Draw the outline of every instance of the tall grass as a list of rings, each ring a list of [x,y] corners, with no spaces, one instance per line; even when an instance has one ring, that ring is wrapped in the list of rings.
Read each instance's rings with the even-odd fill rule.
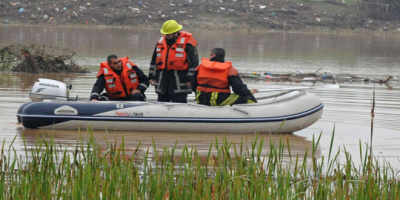
[[[4,151],[4,142],[1,150],[0,167],[0,199],[399,199],[399,183],[396,172],[391,168],[390,164],[381,164],[368,155],[368,148],[363,149],[360,143],[360,153],[363,165],[360,169],[354,166],[350,155],[346,154],[346,162],[340,164],[337,159],[340,151],[333,156],[331,150],[326,161],[324,157],[318,159],[315,155],[321,136],[313,139],[312,149],[302,158],[292,155],[288,139],[283,139],[276,145],[272,141],[267,155],[261,155],[264,144],[264,138],[257,136],[250,148],[244,148],[243,142],[238,146],[224,139],[219,142],[217,138],[210,146],[207,156],[200,157],[195,147],[185,146],[181,154],[176,154],[176,143],[174,148],[157,149],[153,141],[155,156],[151,159],[149,150],[141,155],[138,154],[138,148],[134,151],[126,151],[123,140],[121,145],[117,147],[116,143],[106,141],[108,145],[108,150],[102,150],[91,135],[86,142],[78,141],[73,152],[65,151],[60,144],[55,144],[52,138],[48,139],[38,139],[37,145],[32,149],[26,149],[24,157],[18,157],[11,144],[8,150]],[[284,155],[289,156],[289,165],[283,162]],[[334,137],[333,131],[332,142]]]

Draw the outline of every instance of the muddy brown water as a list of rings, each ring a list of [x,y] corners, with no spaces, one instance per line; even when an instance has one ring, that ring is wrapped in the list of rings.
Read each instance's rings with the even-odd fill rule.
[[[227,57],[240,72],[305,73],[318,71],[318,73],[328,72],[336,76],[356,76],[376,79],[384,79],[391,75],[396,78],[389,85],[358,82],[348,82],[340,83],[340,89],[314,89],[308,91],[317,95],[325,105],[321,119],[313,125],[303,130],[287,135],[265,134],[259,135],[265,139],[263,154],[267,154],[270,140],[278,144],[280,140],[290,142],[292,155],[303,156],[307,149],[311,150],[313,138],[317,139],[322,134],[317,154],[320,158],[328,156],[332,134],[334,133],[333,152],[342,152],[339,157],[342,161],[346,158],[343,154],[344,149],[352,155],[356,165],[360,165],[360,155],[359,144],[361,143],[364,149],[371,143],[371,113],[373,93],[375,90],[376,103],[372,142],[374,155],[382,162],[389,161],[397,170],[400,166],[400,84],[397,80],[400,76],[400,35],[368,35],[334,34],[220,32],[192,31],[199,43],[198,47],[199,57],[208,56],[208,50],[217,46],[224,47],[227,52]],[[87,136],[86,132],[52,130],[35,130],[25,129],[17,122],[16,113],[20,105],[29,100],[28,94],[32,85],[39,78],[49,78],[59,80],[73,85],[69,95],[82,100],[87,100],[94,82],[99,63],[104,61],[108,54],[114,53],[120,56],[128,56],[145,71],[147,71],[155,43],[160,37],[159,30],[141,30],[114,28],[74,27],[0,26],[0,41],[2,46],[18,43],[42,43],[46,45],[67,47],[77,53],[75,59],[79,65],[84,66],[93,72],[86,74],[48,74],[0,73],[0,127],[1,139],[5,140],[6,147],[16,137],[13,147],[20,153],[24,151],[23,138],[26,138],[28,149],[37,143],[37,137],[51,137],[66,148],[74,149],[78,138]],[[108,133],[101,131],[94,131],[94,138],[105,148],[104,138],[119,142],[124,138],[127,149],[135,149],[141,141],[140,151],[154,151],[152,144],[153,138],[159,151],[165,146],[170,148],[177,144],[177,152],[181,151],[185,144],[197,148],[201,155],[206,155],[211,144],[217,139],[221,142],[225,138],[238,146],[243,141],[247,147],[251,147],[251,141],[255,139],[255,134],[195,133],[177,133],[117,132],[109,129]],[[274,83],[267,80],[243,79],[250,87],[262,89],[298,86],[310,86],[311,82],[293,83]],[[150,88],[147,93],[149,99],[155,99],[154,88]],[[257,94],[258,98],[267,94]]]

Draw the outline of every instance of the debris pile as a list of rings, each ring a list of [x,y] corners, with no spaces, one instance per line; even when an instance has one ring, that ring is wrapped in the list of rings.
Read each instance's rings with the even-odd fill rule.
[[[367,78],[351,75],[334,75],[326,72],[322,74],[312,73],[278,73],[274,74],[270,73],[260,73],[254,72],[252,73],[240,73],[240,77],[244,78],[248,78],[266,80],[270,82],[291,82],[295,83],[308,82],[316,83],[314,82],[331,83],[335,84],[338,83],[370,83],[389,84],[390,81],[398,81],[397,77],[390,76],[385,79],[373,78]]]
[[[22,72],[41,73],[45,72],[56,73],[64,72],[69,73],[87,73],[88,71],[80,67],[72,58],[76,53],[66,48],[45,47],[45,45],[31,44],[27,46],[20,44],[13,44],[0,49],[0,70],[3,71]],[[52,55],[46,52],[52,52]]]

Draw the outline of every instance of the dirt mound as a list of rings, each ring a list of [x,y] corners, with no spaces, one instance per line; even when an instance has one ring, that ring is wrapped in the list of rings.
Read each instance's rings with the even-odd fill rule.
[[[7,71],[9,70],[15,72],[29,72],[34,73],[51,72],[60,73],[58,72],[77,73],[84,73],[89,72],[85,69],[82,69],[72,58],[76,53],[66,48],[45,47],[44,45],[32,44],[28,46],[20,44],[14,44],[0,49],[0,71]],[[47,53],[47,51],[52,52],[52,54]]]
[[[343,0],[307,1],[294,1],[270,0],[266,1],[254,0],[235,0],[231,1],[217,0],[202,1],[184,0],[159,1],[155,0],[120,0],[116,1],[102,0],[93,0],[89,2],[80,0],[43,1],[33,0],[21,0],[17,2],[0,2],[0,19],[3,19],[3,23],[18,23],[64,25],[65,24],[108,25],[115,25],[154,28],[159,28],[163,22],[169,19],[174,19],[191,29],[195,28],[219,30],[243,30],[250,31],[281,30],[290,31],[299,30],[303,31],[314,30],[330,31],[335,30],[370,31],[396,32],[400,30],[398,10],[400,10],[400,3],[383,3],[388,0],[382,0],[374,2],[365,0],[361,3],[346,5]]]

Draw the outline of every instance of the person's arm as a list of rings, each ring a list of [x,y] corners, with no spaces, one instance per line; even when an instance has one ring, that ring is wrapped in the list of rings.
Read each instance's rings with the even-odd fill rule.
[[[98,100],[102,91],[104,90],[106,83],[104,76],[105,75],[100,75],[97,79],[94,85],[93,86],[92,91],[90,96],[90,100]]]
[[[185,52],[186,50],[188,65],[188,72],[186,77],[187,81],[187,82],[191,82],[192,80],[193,75],[195,72],[196,67],[199,65],[199,61],[198,54],[196,47],[191,45],[192,44],[187,44],[186,47]]]
[[[191,84],[191,88],[193,92],[196,92],[198,84],[197,80],[198,72],[199,71],[195,71],[192,78]]]
[[[149,85],[149,79],[139,67],[136,66],[132,68],[134,69],[136,73],[140,84],[138,85],[137,89],[140,90],[140,91],[143,95],[144,93],[148,87]]]
[[[156,74],[157,70],[156,62],[157,54],[156,50],[157,44],[156,47],[154,49],[152,57],[150,64],[149,73],[148,78],[151,84],[151,85],[155,85]]]
[[[239,76],[229,76],[228,79],[230,86],[231,86],[234,93],[240,95],[248,95],[252,94],[252,91],[248,89],[246,84],[244,84]]]

